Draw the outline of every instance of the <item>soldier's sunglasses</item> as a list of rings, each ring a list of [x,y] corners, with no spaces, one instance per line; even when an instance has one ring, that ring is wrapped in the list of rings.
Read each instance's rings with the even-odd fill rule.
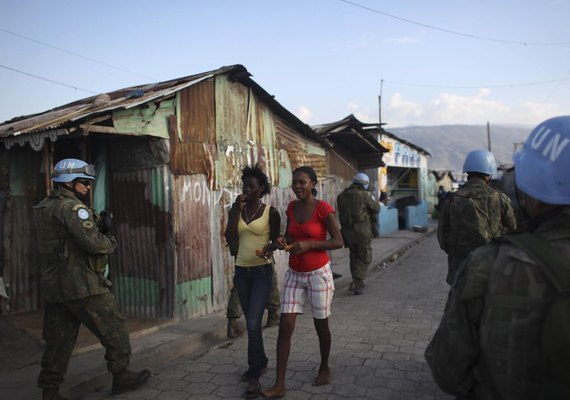
[[[81,184],[86,187],[90,187],[92,185],[92,181],[91,180],[83,179],[77,179],[76,182]]]

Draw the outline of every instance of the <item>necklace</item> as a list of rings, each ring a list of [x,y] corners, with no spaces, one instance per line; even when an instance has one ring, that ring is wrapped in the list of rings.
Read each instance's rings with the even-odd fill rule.
[[[244,208],[244,214],[246,223],[249,224],[254,217],[255,217],[262,206],[263,204],[261,201],[258,207],[251,217],[248,215],[247,210],[247,204]]]

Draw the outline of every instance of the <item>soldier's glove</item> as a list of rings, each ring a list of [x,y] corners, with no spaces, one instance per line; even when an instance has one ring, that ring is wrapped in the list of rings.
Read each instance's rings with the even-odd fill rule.
[[[104,210],[100,212],[101,223],[101,227],[100,229],[101,233],[106,234],[110,233],[112,231],[113,223],[112,221],[113,217],[112,213],[108,213],[108,212]]]

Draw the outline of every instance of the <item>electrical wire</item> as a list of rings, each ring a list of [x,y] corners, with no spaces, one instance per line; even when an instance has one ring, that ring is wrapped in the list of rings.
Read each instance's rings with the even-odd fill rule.
[[[489,41],[510,44],[514,44],[528,46],[543,46],[566,45],[570,45],[570,42],[532,42],[508,40],[486,37],[470,34],[455,31],[415,21],[384,12],[347,0],[339,0],[345,3],[382,15],[408,23],[424,27],[425,28],[450,34],[466,37],[473,39]]]
[[[49,44],[15,32],[0,27],[0,31],[10,34],[29,41],[69,54],[86,60],[92,62],[120,71],[148,79],[152,80],[156,80],[156,79],[119,67],[85,56],[62,48],[55,46]]]
[[[92,94],[98,94],[98,92],[96,92],[86,89],[60,82],[36,75],[26,72],[0,64],[0,67],[5,69],[25,75],[38,79],[66,87],[85,92]]]

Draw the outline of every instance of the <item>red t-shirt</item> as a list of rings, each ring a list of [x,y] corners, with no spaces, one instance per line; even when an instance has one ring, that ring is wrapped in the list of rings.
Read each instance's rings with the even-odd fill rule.
[[[292,238],[294,242],[305,241],[321,241],[326,240],[328,233],[325,222],[326,217],[331,213],[335,213],[334,209],[326,201],[318,200],[311,218],[300,225],[295,219],[293,211],[296,201],[292,201],[288,206],[286,212],[289,224],[287,234]],[[316,270],[322,267],[328,263],[330,259],[326,250],[310,250],[301,255],[290,254],[289,259],[289,267],[295,271],[300,272],[307,272]]]

